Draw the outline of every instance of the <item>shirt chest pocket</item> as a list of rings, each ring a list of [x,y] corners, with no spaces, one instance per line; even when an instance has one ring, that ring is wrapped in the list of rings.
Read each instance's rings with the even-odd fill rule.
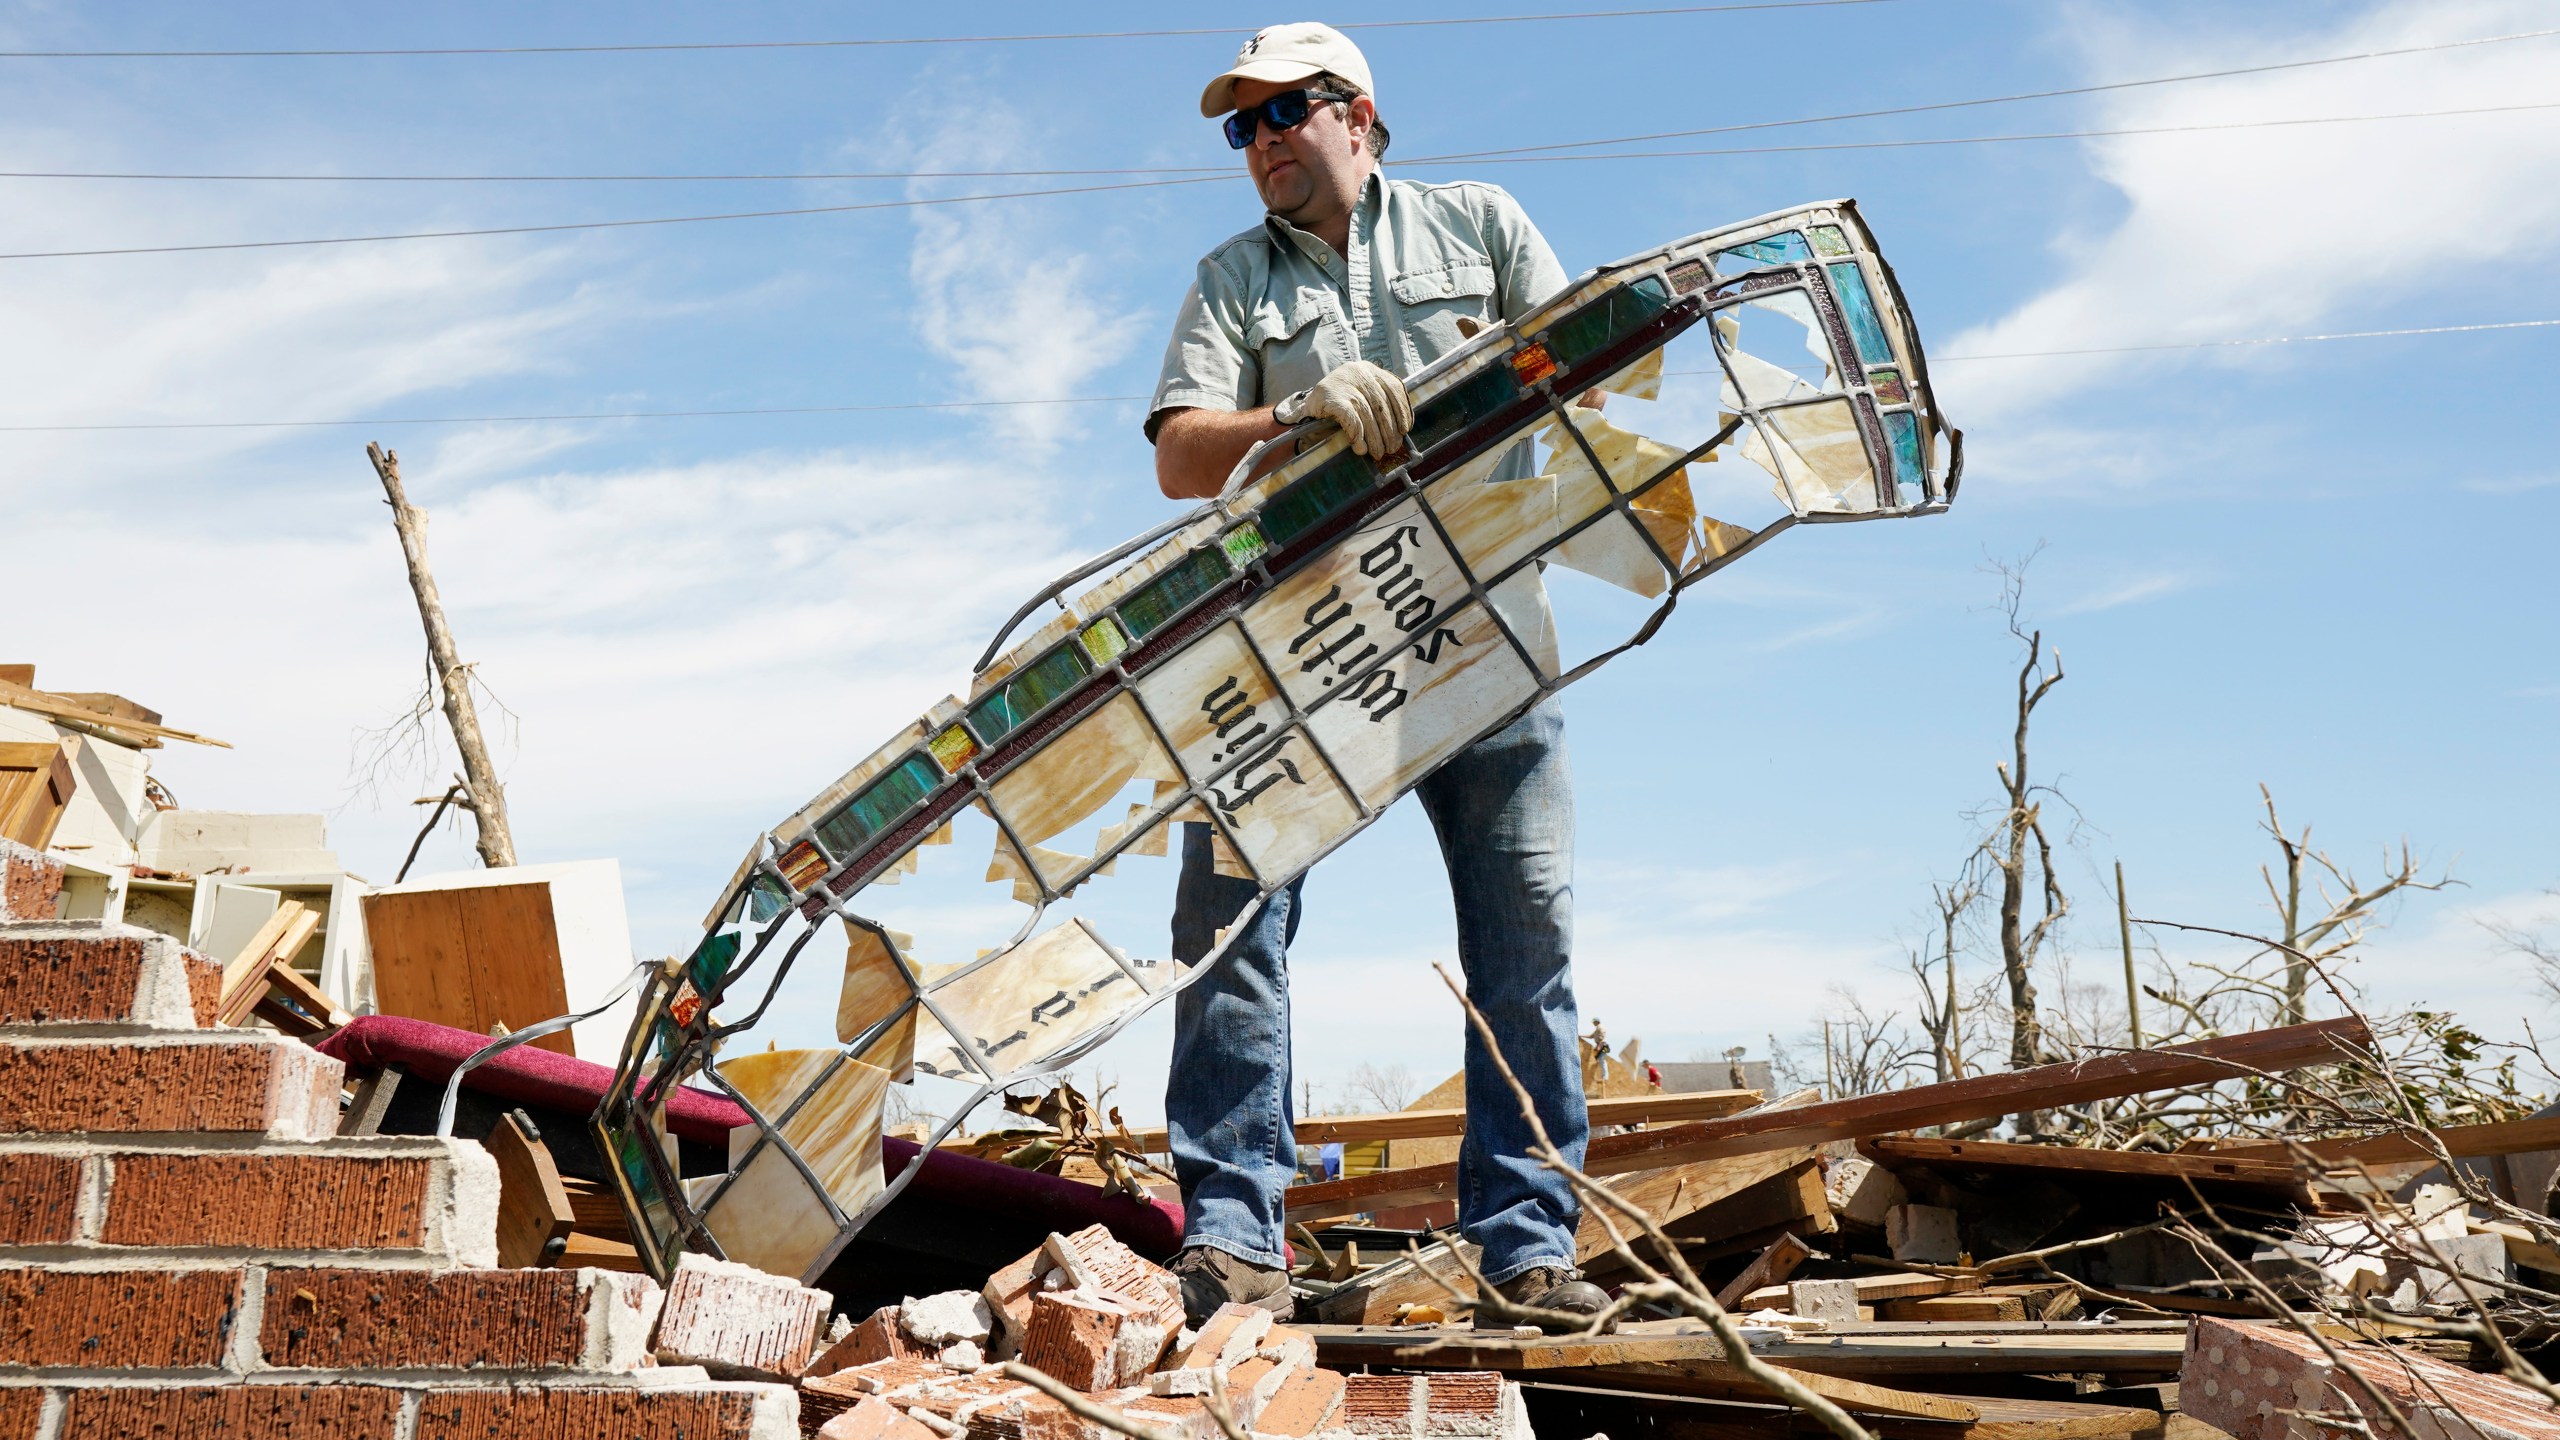
[[[1461,318],[1485,324],[1495,321],[1495,272],[1489,264],[1465,263],[1400,275],[1391,282],[1390,291],[1400,315],[1400,329],[1414,350],[1414,366],[1427,365],[1458,346],[1465,338],[1457,324]]]
[[[1247,321],[1243,337],[1246,348],[1256,357],[1260,370],[1260,395],[1241,398],[1244,405],[1269,404],[1299,390],[1313,387],[1335,364],[1322,346],[1324,307],[1320,299],[1304,290],[1258,302]]]

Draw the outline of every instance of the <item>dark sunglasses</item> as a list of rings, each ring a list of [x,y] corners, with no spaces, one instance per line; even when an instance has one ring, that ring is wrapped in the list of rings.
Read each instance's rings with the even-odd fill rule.
[[[1358,97],[1328,91],[1301,89],[1277,93],[1256,106],[1238,110],[1224,120],[1222,128],[1231,149],[1245,149],[1253,142],[1259,124],[1268,124],[1277,132],[1286,132],[1306,122],[1318,101],[1350,102]]]

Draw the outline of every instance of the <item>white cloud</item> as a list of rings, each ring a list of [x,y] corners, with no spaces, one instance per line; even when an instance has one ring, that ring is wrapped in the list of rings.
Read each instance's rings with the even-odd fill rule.
[[[2431,910],[2422,923],[2373,933],[2348,975],[2380,1005],[2395,1008],[2425,1006],[2450,1009],[2476,1030],[2502,1041],[2523,1040],[2523,1023],[2545,1019],[2553,1009],[2553,997],[2539,989],[2530,961],[2515,950],[2504,935],[2519,932],[2560,942],[2560,891],[2518,891]]]
[[[2448,320],[2509,318],[2477,310],[2500,292],[2478,287],[2481,264],[2546,254],[2560,228],[2560,191],[2546,182],[2560,163],[2560,133],[2539,113],[2112,138],[2086,143],[2093,171],[2123,194],[2123,217],[2101,233],[2069,239],[2065,278],[1997,321],[1951,339],[1948,353],[2009,353],[2285,334],[2418,295],[2443,298]],[[2117,128],[2451,109],[2546,99],[2558,41],[2544,39],[2125,92],[2097,102],[2092,127]],[[2199,31],[2192,21],[2080,10],[2076,18],[2098,80],[2215,69],[2523,31],[2548,24],[2546,8],[2516,0],[2399,0],[2327,30],[2290,34]],[[2091,356],[1963,368],[1949,387],[1971,423],[2026,410],[2156,356]],[[2210,352],[2213,364],[2271,364],[2268,351]]]
[[[2176,571],[2163,571],[2129,577],[2088,592],[2064,605],[2059,613],[2066,615],[2093,613],[2135,604],[2192,589],[2201,583],[2194,574]]]
[[[2467,480],[2460,483],[2459,488],[2467,492],[2492,495],[2508,495],[2528,493],[2560,486],[2560,475],[2522,476]]]

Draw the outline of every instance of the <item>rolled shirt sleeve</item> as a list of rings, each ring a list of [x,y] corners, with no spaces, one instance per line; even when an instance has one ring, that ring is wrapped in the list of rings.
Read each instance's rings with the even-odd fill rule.
[[[1487,245],[1495,262],[1500,318],[1507,322],[1520,318],[1567,286],[1569,278],[1545,238],[1513,197],[1499,186],[1485,185],[1482,223]]]
[[[1178,312],[1145,424],[1145,434],[1152,443],[1167,411],[1192,408],[1234,412],[1260,402],[1256,357],[1244,341],[1241,307],[1235,288],[1218,282],[1210,263],[1204,261]]]

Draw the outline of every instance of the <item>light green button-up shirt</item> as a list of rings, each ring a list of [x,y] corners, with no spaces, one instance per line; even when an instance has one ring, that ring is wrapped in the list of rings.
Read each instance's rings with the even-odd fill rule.
[[[1146,424],[1151,441],[1167,411],[1186,408],[1237,411],[1269,404],[1312,385],[1338,366],[1360,358],[1407,377],[1461,344],[1460,317],[1486,322],[1516,319],[1564,287],[1569,279],[1538,230],[1507,191],[1484,183],[1421,184],[1372,172],[1352,219],[1347,256],[1276,215],[1223,243],[1203,258],[1179,312]]]

